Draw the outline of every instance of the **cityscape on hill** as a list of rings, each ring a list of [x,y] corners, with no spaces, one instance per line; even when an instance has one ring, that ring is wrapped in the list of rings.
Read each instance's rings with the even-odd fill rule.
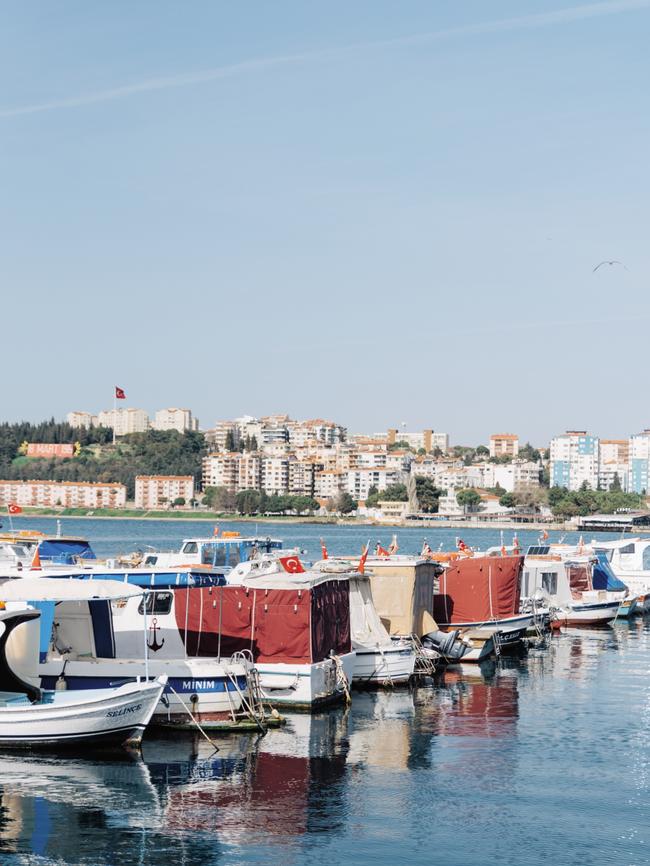
[[[168,408],[157,411],[152,419],[140,408],[116,408],[96,414],[70,411],[65,422],[0,424],[0,505],[32,509],[74,510],[78,513],[133,510],[155,512],[340,517],[400,523],[406,520],[564,520],[602,513],[645,512],[650,464],[650,433],[649,429],[624,440],[603,439],[579,430],[567,431],[543,445],[522,443],[516,433],[493,433],[487,442],[469,445],[452,444],[447,433],[430,428],[414,432],[401,425],[379,432],[351,433],[343,424],[323,419],[295,420],[284,414],[223,420],[204,430],[189,408]]]

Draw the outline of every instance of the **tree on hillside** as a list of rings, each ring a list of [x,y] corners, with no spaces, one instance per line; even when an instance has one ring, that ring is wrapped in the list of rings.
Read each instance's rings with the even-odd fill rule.
[[[439,499],[444,493],[444,491],[436,487],[434,483],[431,479],[421,476],[415,476],[416,486],[416,493],[420,508],[423,513],[437,513],[439,509]]]
[[[357,503],[351,495],[346,491],[342,491],[335,499],[335,509],[342,514],[348,514],[357,509]]]
[[[477,491],[471,488],[466,488],[457,492],[456,497],[458,504],[462,506],[466,513],[478,510],[482,500]]]

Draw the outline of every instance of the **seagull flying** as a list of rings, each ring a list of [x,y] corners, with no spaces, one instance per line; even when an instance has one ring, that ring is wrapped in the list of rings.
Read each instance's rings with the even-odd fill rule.
[[[627,271],[627,267],[621,262],[617,260],[604,260],[594,267],[592,273],[597,271],[601,266],[606,265],[612,266],[615,265],[621,265]]]

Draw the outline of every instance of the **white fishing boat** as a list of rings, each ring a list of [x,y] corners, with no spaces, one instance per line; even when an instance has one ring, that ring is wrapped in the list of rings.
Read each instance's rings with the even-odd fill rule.
[[[63,691],[45,691],[40,688],[38,667],[40,634],[39,625],[40,611],[21,601],[8,600],[0,613],[2,632],[0,636],[0,747],[10,748],[100,746],[135,746],[139,743],[165,687],[165,678],[133,682],[119,687],[102,690],[84,690],[71,693]],[[4,599],[21,592],[8,593],[3,590]],[[18,580],[7,588],[18,589]]]
[[[39,601],[42,611],[40,675],[42,688],[53,690],[106,689],[151,677],[166,677],[166,686],[154,710],[153,723],[187,723],[190,718],[229,725],[240,720],[240,714],[249,711],[248,684],[251,677],[251,667],[245,658],[223,660],[210,655],[196,658],[186,649],[191,635],[181,636],[174,609],[175,596],[173,590],[145,590],[122,579],[103,579],[84,571],[74,571],[67,577],[51,577],[45,569],[40,576],[7,581],[0,585],[0,595]]]
[[[572,550],[551,550],[550,546],[529,548],[525,559],[522,577],[522,601],[531,600],[541,602],[551,609],[551,626],[569,625],[573,626],[606,624],[616,617],[621,603],[620,594],[594,588],[593,580],[594,566],[597,561],[593,555]]]
[[[600,553],[604,554],[615,575],[627,586],[636,599],[636,612],[642,614],[650,613],[650,539],[628,538],[611,541],[592,541],[590,546],[596,554]]]

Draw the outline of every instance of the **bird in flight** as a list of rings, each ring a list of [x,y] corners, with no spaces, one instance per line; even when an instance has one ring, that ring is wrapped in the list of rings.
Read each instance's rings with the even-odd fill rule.
[[[621,265],[627,271],[627,267],[621,262],[617,260],[604,260],[594,267],[592,273],[597,271],[601,267],[604,265],[614,266],[615,265]]]

